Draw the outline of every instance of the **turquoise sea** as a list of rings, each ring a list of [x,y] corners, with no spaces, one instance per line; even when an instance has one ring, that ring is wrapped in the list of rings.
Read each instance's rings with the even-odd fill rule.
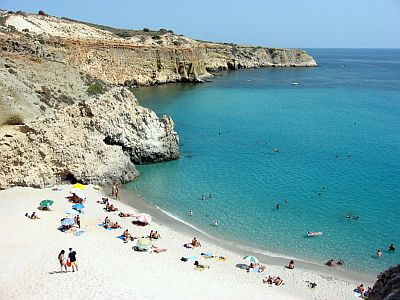
[[[330,259],[344,259],[348,269],[374,274],[400,261],[400,50],[354,49],[308,49],[320,66],[316,68],[268,69],[251,69],[232,72],[201,85],[173,84],[134,90],[142,106],[151,108],[160,115],[166,113],[172,116],[181,140],[181,159],[174,161],[137,167],[142,174],[137,180],[128,184],[128,188],[134,190],[148,202],[211,235],[263,252],[304,259],[321,264]],[[322,231],[325,235],[312,238],[305,237],[307,231]],[[388,253],[388,247],[392,242],[398,248],[395,253]],[[383,251],[382,258],[376,259],[377,248]],[[219,227],[210,226],[214,219],[219,220]],[[281,150],[277,153],[272,150],[277,147]],[[189,216],[189,210],[193,210],[193,216]],[[203,193],[207,199],[200,200]]]

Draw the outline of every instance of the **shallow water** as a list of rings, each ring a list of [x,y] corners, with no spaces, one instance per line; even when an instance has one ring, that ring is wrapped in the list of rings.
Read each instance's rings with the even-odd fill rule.
[[[347,268],[362,272],[375,273],[400,262],[400,251],[393,254],[386,252],[391,242],[400,247],[399,199],[400,165],[400,50],[310,49],[310,53],[314,56],[321,67],[317,68],[241,70],[216,79],[211,83],[200,85],[168,85],[134,90],[135,94],[143,106],[149,107],[159,114],[166,113],[172,116],[181,139],[181,160],[139,167],[142,175],[127,187],[135,190],[148,202],[217,237],[225,236],[244,246],[257,248],[266,253],[278,253],[321,263],[330,258],[344,258]],[[305,237],[306,231],[324,231],[324,236],[312,238]],[[383,250],[383,257],[377,260],[374,255],[379,247]],[[219,227],[210,226],[214,219],[219,219]],[[212,199],[200,200],[202,193],[208,197],[211,192]],[[346,215],[359,216],[359,220],[347,219]],[[193,217],[189,216],[188,211],[193,209]],[[280,153],[272,152],[278,146]],[[290,82],[300,82],[296,87]]]

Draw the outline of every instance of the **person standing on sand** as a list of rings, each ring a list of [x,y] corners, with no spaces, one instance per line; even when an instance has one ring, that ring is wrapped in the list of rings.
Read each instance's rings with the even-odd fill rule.
[[[113,198],[117,197],[115,196],[116,194],[115,190],[116,188],[116,184],[114,184],[112,188],[112,196]]]
[[[81,228],[80,223],[80,217],[78,214],[76,217],[76,223],[79,229]]]
[[[115,188],[115,198],[116,200],[120,200],[120,198],[119,185],[120,184],[116,183]]]
[[[63,266],[65,269],[65,273],[67,273],[67,266],[65,258],[65,250],[61,250],[60,254],[59,252],[58,258],[61,268],[61,273],[63,273]]]
[[[75,267],[77,272],[78,270],[78,266],[76,260],[76,251],[71,251],[68,256],[71,264],[72,270],[72,272],[75,272]],[[72,250],[71,247],[70,249]]]

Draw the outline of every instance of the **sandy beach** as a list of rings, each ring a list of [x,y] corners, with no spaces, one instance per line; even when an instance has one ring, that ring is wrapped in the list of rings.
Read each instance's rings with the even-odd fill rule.
[[[182,246],[194,238],[187,233],[179,232],[155,219],[152,224],[144,227],[132,225],[132,218],[120,218],[117,212],[106,212],[96,201],[102,199],[103,191],[87,186],[84,192],[87,198],[85,204],[85,213],[81,215],[81,229],[85,232],[79,236],[58,230],[62,218],[66,217],[65,210],[70,209],[72,204],[66,200],[73,185],[64,185],[59,192],[49,189],[15,188],[0,191],[0,214],[3,225],[0,229],[0,264],[3,270],[0,274],[0,299],[65,299],[94,298],[107,299],[113,297],[124,299],[237,299],[245,298],[262,299],[355,299],[353,290],[360,282],[350,279],[338,278],[316,271],[298,267],[294,270],[288,270],[282,265],[274,265],[266,264],[266,270],[262,273],[248,272],[237,267],[238,264],[247,264],[239,253],[202,239],[202,248],[188,249]],[[155,246],[168,249],[166,252],[158,253],[138,252],[133,250],[134,242],[124,243],[119,237],[126,228],[136,237],[147,236],[151,230],[157,230],[161,235],[161,239],[153,242]],[[70,246],[76,251],[79,271],[72,273],[70,267],[67,273],[61,274],[57,256],[63,248],[67,253]],[[185,262],[179,261],[182,256],[197,256],[200,263],[211,267],[202,271],[196,271],[192,261]],[[282,277],[284,285],[279,286],[263,284],[262,279],[268,275]],[[107,215],[112,221],[121,224],[121,229],[107,230],[99,225]],[[112,203],[123,212],[135,214],[141,212],[117,200]],[[55,200],[50,211],[37,211],[38,204],[45,199]],[[219,261],[214,258],[206,259],[201,256],[201,252],[211,252],[216,256],[228,257],[226,261]],[[25,217],[25,213],[36,211],[40,219],[34,220]],[[308,287],[308,282],[317,282],[317,287],[313,289]],[[362,282],[370,286],[373,282]]]

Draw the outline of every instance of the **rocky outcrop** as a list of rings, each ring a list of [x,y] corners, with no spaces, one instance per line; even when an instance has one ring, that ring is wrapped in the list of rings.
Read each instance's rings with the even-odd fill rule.
[[[371,293],[370,294],[368,299],[373,300],[396,300],[400,299],[400,263],[398,266],[392,267],[378,275],[378,279],[374,285]]]
[[[102,184],[110,183],[116,180],[126,182],[135,178],[139,174],[133,163],[152,162],[179,158],[179,141],[172,119],[166,116],[160,121],[154,112],[140,106],[134,96],[127,90],[123,88],[114,88],[100,97],[71,105],[57,112],[53,117],[41,118],[28,125],[12,126],[0,136],[0,189],[16,186],[23,186],[44,187],[63,182],[78,181],[85,183]]]

